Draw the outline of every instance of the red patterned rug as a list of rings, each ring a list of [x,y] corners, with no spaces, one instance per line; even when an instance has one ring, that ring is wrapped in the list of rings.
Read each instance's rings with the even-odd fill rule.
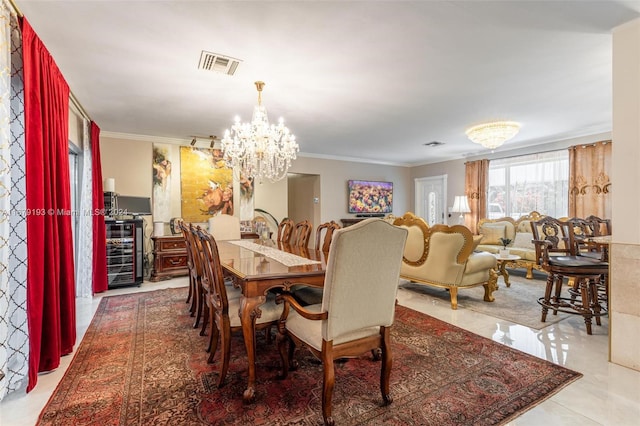
[[[275,379],[280,360],[275,344],[267,344],[261,335],[258,339],[258,378],[256,403],[242,404],[242,394],[246,385],[246,359],[241,335],[232,340],[232,357],[225,387],[216,389],[217,364],[207,364],[205,348],[208,338],[200,336],[192,327],[192,318],[187,314],[186,288],[181,288],[103,298],[92,322],[68,370],[40,416],[39,425],[204,425],[208,424],[239,425],[316,425],[322,423],[321,410],[322,367],[306,350],[296,354],[301,366],[284,381]],[[380,407],[379,364],[366,355],[361,358],[337,363],[333,407],[334,420],[340,425],[486,425],[503,424],[538,404],[582,375],[494,342],[410,309],[398,306],[392,334],[394,361],[391,380],[391,393],[395,401],[389,407]]]

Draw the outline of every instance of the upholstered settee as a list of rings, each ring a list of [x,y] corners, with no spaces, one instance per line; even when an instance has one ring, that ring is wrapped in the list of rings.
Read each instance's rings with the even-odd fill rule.
[[[533,241],[533,236],[531,222],[539,220],[543,217],[540,213],[533,211],[527,215],[523,216],[516,220],[512,218],[507,217],[496,219],[480,219],[477,225],[477,233],[483,237],[475,249],[478,250],[496,254],[503,248],[500,238],[505,238],[511,240],[507,248],[510,254],[520,256],[520,260],[513,262],[512,267],[526,268],[526,278],[533,279],[533,268],[542,272],[542,268],[538,264],[536,256],[536,249]]]
[[[408,229],[408,234],[401,269],[401,278],[417,283],[449,289],[452,309],[457,309],[457,297],[458,289],[484,285],[484,300],[491,303],[494,299],[492,294],[496,287],[497,275],[495,270],[497,262],[495,257],[488,253],[474,253],[474,247],[473,236],[470,230],[464,226],[458,225],[451,226],[443,225],[435,225],[431,227],[421,218],[409,212],[403,216],[395,219],[393,224]]]

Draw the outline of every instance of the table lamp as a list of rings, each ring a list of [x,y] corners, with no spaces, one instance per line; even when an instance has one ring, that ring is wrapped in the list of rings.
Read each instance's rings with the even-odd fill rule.
[[[455,196],[454,202],[453,206],[451,210],[452,213],[460,213],[459,220],[458,224],[464,224],[464,214],[471,212],[468,202],[467,196]]]

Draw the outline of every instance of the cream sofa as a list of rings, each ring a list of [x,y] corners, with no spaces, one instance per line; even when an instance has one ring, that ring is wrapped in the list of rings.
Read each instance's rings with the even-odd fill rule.
[[[533,236],[531,225],[532,221],[538,221],[544,216],[534,211],[516,220],[509,217],[494,219],[481,219],[477,225],[477,232],[482,238],[476,250],[497,254],[503,246],[499,239],[504,238],[510,239],[511,241],[507,248],[512,255],[519,255],[521,259],[513,262],[512,267],[526,268],[526,278],[530,279],[533,278],[533,268],[542,272],[542,268],[537,264],[535,246],[532,242]]]
[[[496,258],[488,253],[474,253],[473,235],[469,229],[460,225],[449,226],[445,225],[435,225],[430,228],[423,219],[407,212],[403,217],[394,219],[393,224],[407,229],[409,233],[406,242],[401,270],[401,277],[410,281],[431,286],[447,288],[450,293],[451,305],[452,309],[457,309],[457,297],[458,289],[484,285],[484,300],[491,303],[494,299],[492,293],[496,289],[497,275],[495,270],[497,262]]]

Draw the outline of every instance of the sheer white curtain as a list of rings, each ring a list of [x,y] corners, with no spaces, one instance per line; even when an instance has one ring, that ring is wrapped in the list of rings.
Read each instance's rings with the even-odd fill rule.
[[[78,243],[77,252],[78,254],[76,272],[76,297],[91,297],[93,293],[92,284],[93,241],[92,200],[92,164],[89,120],[83,119],[83,130],[82,143],[83,147],[82,156],[82,167],[80,183],[80,200],[79,204],[80,212],[78,230]]]
[[[6,382],[4,378],[7,374],[8,349],[6,345],[8,338],[8,316],[10,299],[9,290],[9,231],[10,197],[11,191],[10,124],[9,119],[10,111],[11,65],[11,37],[10,12],[3,2],[0,6],[0,22],[2,26],[0,30],[0,216],[0,346],[0,376],[2,385]],[[7,392],[4,386],[0,392],[0,398]]]
[[[0,252],[2,256],[0,291],[0,370],[5,376],[0,382],[0,400],[9,393],[26,387],[27,381],[29,345],[28,336],[26,289],[27,259],[26,244],[26,198],[24,124],[24,94],[21,38],[16,17],[10,10],[4,0],[0,0],[1,28],[0,40],[2,79],[0,96],[3,104],[0,117],[9,117],[8,123],[3,119],[0,125],[2,137],[0,147],[2,160],[2,191],[3,204],[1,208],[4,214],[0,226],[2,238],[8,238],[8,246],[4,239]],[[10,112],[5,112],[6,102],[10,102]]]
[[[561,150],[494,160],[489,161],[489,172],[487,204],[489,208],[500,206],[504,212],[506,216],[517,218],[533,211],[556,217],[565,217],[568,213],[569,158],[567,150]]]

